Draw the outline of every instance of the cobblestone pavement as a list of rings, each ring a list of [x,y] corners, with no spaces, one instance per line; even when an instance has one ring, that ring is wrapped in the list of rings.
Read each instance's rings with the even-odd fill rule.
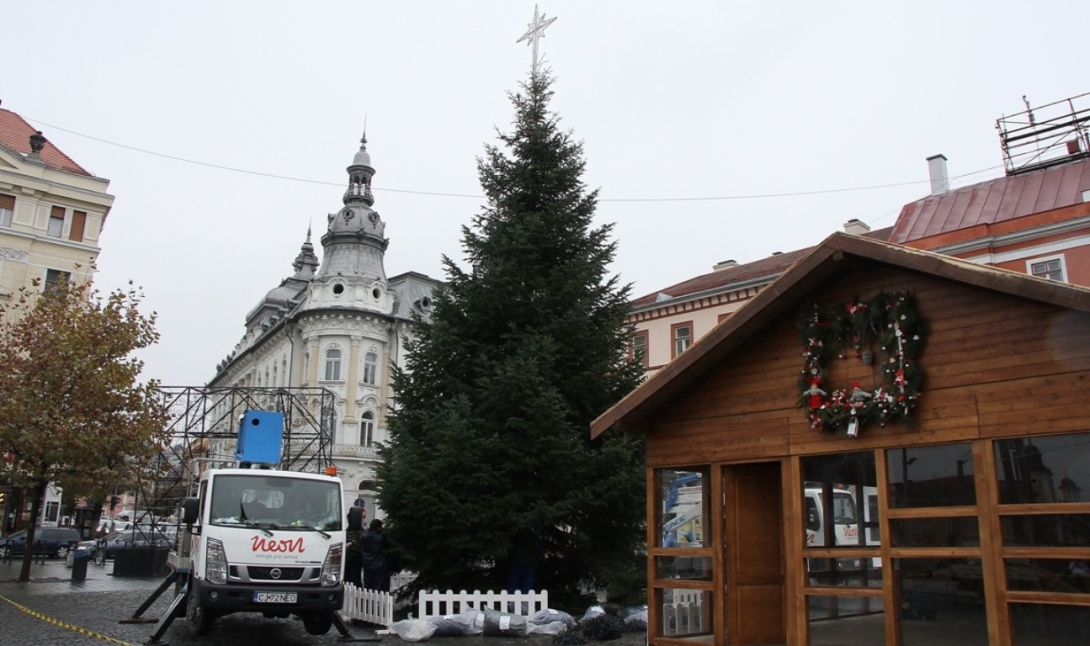
[[[109,565],[99,569],[89,568],[87,582],[69,582],[70,572],[60,560],[32,570],[33,583],[10,582],[18,573],[18,566],[0,566],[0,643],[4,646],[69,646],[142,645],[156,631],[157,624],[122,624],[158,586],[160,579],[128,579],[109,576]],[[182,619],[176,620],[161,641],[174,646],[329,646],[340,643],[335,628],[323,636],[310,636],[297,619],[265,619],[259,615],[243,613],[220,618],[211,634],[205,637],[189,637]],[[477,636],[473,637],[434,638],[426,641],[432,646],[551,646],[551,637],[502,638]],[[355,637],[368,639],[382,646],[400,646],[405,643],[395,635],[376,635],[371,627],[349,626]],[[171,600],[172,588],[144,613],[143,617],[158,618],[164,614]],[[609,642],[610,646],[644,646],[646,639],[644,633],[626,633],[622,639]]]
[[[26,613],[4,600],[0,600],[0,642],[7,646],[104,646],[108,644],[143,645],[156,629],[156,624],[119,624],[119,620],[129,617],[147,595],[141,592],[99,592],[76,595],[62,594],[47,595],[5,592],[0,595],[42,615],[101,636],[96,637],[48,622]],[[294,619],[268,619],[252,614],[237,614],[219,619],[211,634],[205,637],[190,637],[182,620],[176,620],[162,640],[172,646],[330,646],[340,643],[335,628],[322,637],[306,634],[301,622]],[[434,638],[426,641],[432,646],[551,646],[551,637],[531,636],[525,638],[475,637]],[[373,640],[381,646],[399,646],[405,643],[395,635],[376,635],[371,628],[349,626],[355,637]],[[608,642],[611,646],[643,646],[646,642],[643,633],[627,633],[622,639]],[[155,618],[161,615],[169,603],[165,594],[144,616]]]

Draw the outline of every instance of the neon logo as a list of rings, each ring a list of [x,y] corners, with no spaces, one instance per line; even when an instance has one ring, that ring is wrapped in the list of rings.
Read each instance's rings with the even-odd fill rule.
[[[267,540],[259,536],[252,537],[252,552],[280,553],[292,553],[296,552],[301,553],[305,551],[302,537],[294,539]]]

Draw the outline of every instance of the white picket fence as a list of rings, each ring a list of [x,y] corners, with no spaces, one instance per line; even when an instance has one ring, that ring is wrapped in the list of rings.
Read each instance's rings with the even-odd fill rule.
[[[548,608],[548,594],[547,590],[525,593],[520,592],[464,591],[456,592],[449,590],[445,592],[433,591],[420,591],[418,602],[418,618],[424,618],[457,614],[469,609],[491,609],[529,617],[540,611]],[[345,583],[344,603],[340,615],[347,619],[355,619],[388,627],[393,624],[394,594],[358,588],[350,583]],[[416,577],[411,575],[398,582],[398,586],[390,586],[395,590]]]
[[[498,592],[488,591],[483,593],[477,590],[470,592],[463,590],[459,592],[449,590],[445,592],[435,591],[421,591],[419,595],[418,614],[420,618],[458,614],[469,609],[483,610],[487,608],[529,617],[540,611],[548,608],[548,593],[545,589],[539,592],[531,591],[527,593],[517,592],[511,593],[504,591]]]
[[[393,622],[393,615],[394,605],[392,593],[358,588],[354,584],[344,583],[344,602],[341,612],[341,616],[348,619],[356,619],[389,627]]]

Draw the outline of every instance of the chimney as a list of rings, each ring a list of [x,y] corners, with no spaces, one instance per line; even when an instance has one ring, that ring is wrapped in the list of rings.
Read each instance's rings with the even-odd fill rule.
[[[872,230],[870,226],[858,219],[854,218],[844,223],[843,226],[845,233],[860,236]]]
[[[929,168],[931,191],[932,196],[942,195],[950,191],[949,181],[947,169],[947,159],[942,153],[931,157],[927,158]]]
[[[713,266],[713,271],[717,271],[734,267],[738,266],[737,261],[733,259],[729,259],[718,263]]]

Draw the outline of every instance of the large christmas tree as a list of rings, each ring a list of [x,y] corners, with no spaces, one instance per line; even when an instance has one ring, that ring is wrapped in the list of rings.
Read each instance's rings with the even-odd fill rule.
[[[409,343],[406,370],[394,373],[397,408],[389,420],[390,437],[378,475],[380,504],[388,515],[390,536],[404,568],[418,573],[416,589],[503,589],[510,550],[531,535],[539,558],[535,588],[550,590],[550,600],[570,599],[587,586],[617,590],[627,581],[643,587],[642,557],[645,486],[642,443],[616,436],[590,441],[589,423],[638,384],[642,369],[627,358],[627,288],[606,271],[617,246],[610,238],[611,226],[592,226],[598,191],[587,191],[581,178],[585,165],[581,144],[559,128],[557,116],[549,111],[552,78],[540,72],[511,97],[516,113],[513,133],[499,135],[500,146],[488,146],[477,167],[488,204],[462,233],[468,272],[444,257],[448,283],[436,296],[430,320]]]

